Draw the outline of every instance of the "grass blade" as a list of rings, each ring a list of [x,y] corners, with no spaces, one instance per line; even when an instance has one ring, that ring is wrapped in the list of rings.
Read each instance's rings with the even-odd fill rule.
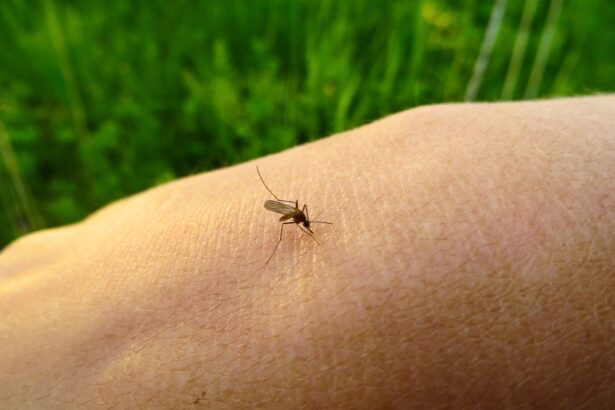
[[[17,158],[14,151],[7,131],[3,123],[0,121],[0,153],[9,175],[12,184],[12,188],[16,195],[18,220],[24,223],[17,223],[21,230],[25,232],[40,228],[44,225],[35,205],[27,185],[21,174]]]
[[[469,83],[464,97],[465,101],[471,101],[475,100],[491,56],[491,53],[499,32],[505,12],[507,0],[497,0],[493,7],[489,22],[479,55],[475,63],[472,77]]]
[[[505,100],[513,99],[515,90],[517,85],[526,51],[532,23],[538,6],[538,0],[526,0],[524,6],[523,13],[520,25],[519,31],[516,37],[511,60],[507,72],[501,98]]]
[[[546,23],[542,33],[537,53],[524,96],[526,99],[535,98],[538,94],[539,88],[541,84],[550,52],[563,3],[563,0],[552,0],[550,4]]]

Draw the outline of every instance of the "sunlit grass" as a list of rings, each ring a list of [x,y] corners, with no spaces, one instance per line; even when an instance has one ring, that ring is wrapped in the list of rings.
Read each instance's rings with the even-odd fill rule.
[[[0,156],[6,169],[9,179],[2,181],[3,188],[0,192],[2,193],[4,211],[13,217],[8,220],[9,223],[5,230],[16,236],[34,229],[40,228],[43,224],[32,197],[27,183],[22,176],[18,161],[12,146],[10,138],[3,123],[0,121]]]
[[[5,0],[0,5],[0,120],[4,125],[0,166],[0,246],[28,230],[75,221],[111,200],[181,176],[253,158],[358,125],[396,111],[422,104],[464,100],[495,2],[474,0],[357,0],[353,1],[263,0],[228,0],[223,2],[151,1],[145,6],[133,2],[93,0],[89,2]],[[482,67],[473,99],[488,100],[582,94],[615,89],[615,32],[610,25],[615,17],[609,0],[507,1],[489,54]]]

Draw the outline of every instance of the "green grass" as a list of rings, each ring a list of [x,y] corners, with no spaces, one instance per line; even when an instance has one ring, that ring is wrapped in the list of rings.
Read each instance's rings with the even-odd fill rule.
[[[107,202],[177,177],[243,161],[362,124],[393,112],[421,104],[464,100],[495,2],[475,0],[411,0],[295,1],[291,0],[149,1],[146,5],[127,1],[2,0],[0,7],[0,247],[28,231],[76,221]],[[584,94],[615,90],[615,9],[609,0],[509,0],[500,25],[491,26],[496,37],[483,74],[478,76],[477,100],[492,100]]]

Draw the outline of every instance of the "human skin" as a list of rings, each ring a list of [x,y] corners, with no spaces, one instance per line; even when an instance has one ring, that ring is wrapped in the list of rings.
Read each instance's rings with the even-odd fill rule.
[[[0,253],[0,408],[256,408],[463,408],[468,407],[615,408],[615,97],[604,96],[533,102],[428,106],[403,112],[357,129],[248,163],[175,181],[107,206],[79,224],[27,235]],[[279,236],[278,216],[263,209],[263,201],[272,198],[256,176],[256,164],[276,196],[308,203],[310,214],[335,225],[313,225],[320,246],[293,225],[284,228],[284,239],[269,263],[264,265]]]

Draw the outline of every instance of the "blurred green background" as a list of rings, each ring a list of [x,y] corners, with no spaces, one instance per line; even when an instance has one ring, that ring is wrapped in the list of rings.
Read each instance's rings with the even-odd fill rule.
[[[323,1],[297,0],[153,1],[143,2],[119,1],[1,0],[0,7],[0,247],[28,231],[76,221],[110,201],[178,177],[250,159],[371,121],[384,115],[421,104],[447,101],[520,99],[613,91],[615,87],[615,8],[612,0],[381,0]],[[494,41],[483,44],[487,31]]]

